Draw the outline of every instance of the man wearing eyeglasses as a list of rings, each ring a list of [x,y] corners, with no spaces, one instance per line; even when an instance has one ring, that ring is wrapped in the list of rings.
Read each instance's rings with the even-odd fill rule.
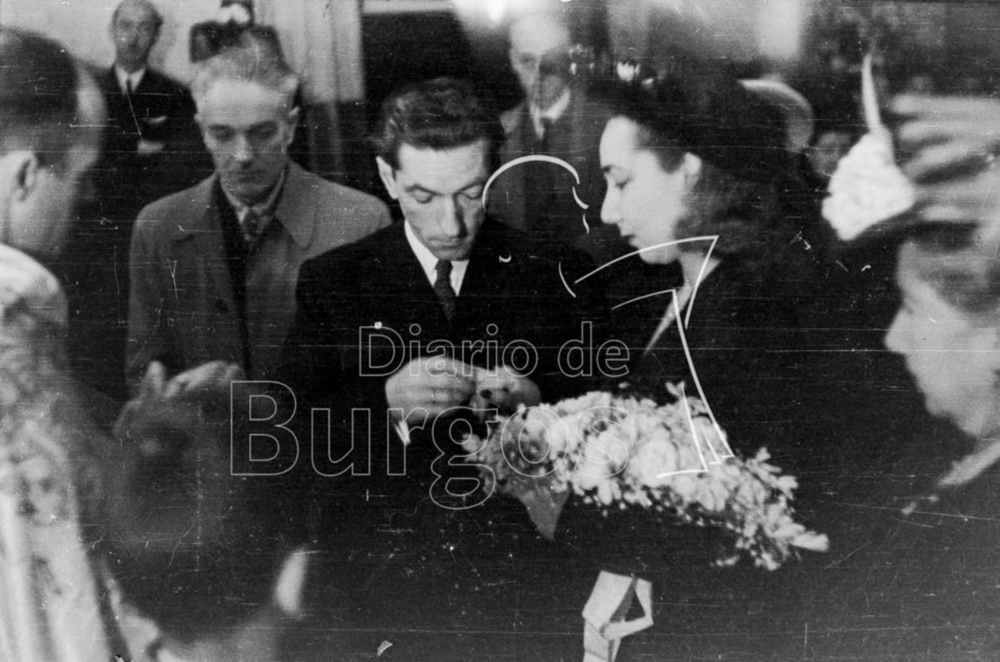
[[[500,153],[501,163],[506,164],[520,157],[541,155],[559,158],[572,167],[580,177],[579,183],[568,170],[549,162],[524,163],[501,175],[490,198],[490,212],[507,224],[545,241],[571,244],[588,251],[600,264],[625,252],[621,241],[600,224],[596,211],[604,192],[597,149],[601,134],[609,116],[607,109],[588,99],[583,79],[573,65],[571,54],[573,40],[566,8],[549,6],[549,11],[535,11],[515,17],[509,26],[510,64],[524,94],[524,100],[500,116],[506,137]],[[591,207],[585,218],[585,211],[576,199]]]

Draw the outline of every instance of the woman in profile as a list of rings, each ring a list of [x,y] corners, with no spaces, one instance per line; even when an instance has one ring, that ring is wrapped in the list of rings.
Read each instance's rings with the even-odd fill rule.
[[[674,399],[666,384],[683,382],[685,396],[705,399],[734,453],[750,458],[766,446],[779,468],[799,475],[803,456],[813,439],[801,430],[806,417],[799,314],[812,271],[788,249],[796,233],[782,216],[778,187],[790,166],[781,114],[713,64],[690,59],[664,75],[620,66],[621,80],[595,87],[594,94],[612,110],[600,142],[600,160],[608,184],[600,218],[617,229],[645,263],[672,267],[673,279],[665,277],[656,294],[662,303],[656,317],[637,319],[626,305],[617,309],[619,337],[628,334],[632,361],[625,381],[630,391],[662,402]],[[602,517],[594,507],[573,500],[561,515],[555,536],[571,550],[581,550],[585,559],[566,563],[576,569],[581,593],[587,576],[592,587],[598,569],[649,579],[653,586],[653,628],[623,640],[620,659],[703,659],[728,652],[736,633],[761,623],[743,621],[774,577],[762,570],[713,567],[721,548],[717,532],[683,523],[672,524],[667,517],[638,507]],[[686,658],[677,651],[682,643],[694,653]],[[591,565],[593,575],[580,571]]]
[[[862,655],[872,659],[980,660],[1000,656],[1000,590],[997,579],[1000,566],[1000,337],[1000,171],[994,165],[998,148],[993,127],[1000,125],[1000,104],[987,100],[906,97],[896,100],[894,111],[911,117],[900,128],[901,147],[912,156],[902,169],[917,186],[917,206],[906,215],[881,226],[899,241],[895,276],[903,301],[885,337],[885,347],[903,358],[928,411],[960,431],[965,439],[938,432],[909,439],[896,467],[871,481],[876,485],[865,494],[858,485],[836,498],[840,525],[829,533],[840,542],[829,560],[830,570],[813,575],[812,593],[805,601],[813,644],[807,652],[814,657]]]
[[[618,307],[618,330],[630,338],[632,366],[626,380],[634,391],[658,401],[669,397],[666,382],[684,382],[686,395],[705,399],[719,423],[728,433],[731,448],[751,453],[766,444],[778,458],[791,451],[789,431],[784,429],[789,407],[797,405],[796,383],[801,355],[793,352],[800,342],[796,332],[802,288],[809,284],[810,272],[785,248],[793,242],[794,232],[780,214],[777,184],[790,166],[781,114],[724,72],[689,59],[667,76],[647,74],[640,69],[621,69],[626,79],[598,88],[599,97],[611,108],[612,116],[603,133],[600,146],[601,165],[608,184],[601,212],[602,222],[614,225],[645,263],[674,266],[675,281],[665,280],[655,296],[662,304],[654,318],[632,319],[628,306]]]

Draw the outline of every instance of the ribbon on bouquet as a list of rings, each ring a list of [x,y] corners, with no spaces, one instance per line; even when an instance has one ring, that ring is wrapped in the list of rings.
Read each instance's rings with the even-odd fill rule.
[[[652,584],[644,579],[601,571],[583,611],[584,623],[584,662],[614,662],[623,638],[647,628],[653,624],[652,609]],[[644,613],[641,617],[629,621],[625,619],[636,600]]]

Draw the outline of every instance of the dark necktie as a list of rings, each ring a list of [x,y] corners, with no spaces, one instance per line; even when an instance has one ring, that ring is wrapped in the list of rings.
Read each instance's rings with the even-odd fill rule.
[[[133,92],[133,88],[132,81],[130,77],[126,77],[126,95],[130,97],[132,96]]]
[[[446,317],[449,323],[453,321],[456,310],[456,294],[451,285],[450,276],[452,269],[451,261],[439,260],[436,266],[436,279],[434,285],[434,290],[442,305]]]
[[[267,225],[267,218],[251,208],[246,211],[240,224],[245,242],[248,248],[254,248],[257,244]]]
[[[550,148],[550,134],[553,121],[549,118],[541,118],[541,135],[536,137],[536,144],[535,153],[542,154],[547,154]]]

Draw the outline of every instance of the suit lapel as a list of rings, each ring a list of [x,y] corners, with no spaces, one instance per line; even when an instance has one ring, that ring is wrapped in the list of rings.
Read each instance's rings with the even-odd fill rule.
[[[459,335],[474,339],[487,338],[486,328],[489,323],[510,318],[507,313],[496,308],[514,304],[507,295],[512,283],[517,282],[516,271],[524,266],[519,263],[520,257],[507,246],[503,240],[500,226],[488,219],[478,235],[458,301],[457,314],[454,327]]]
[[[499,276],[497,267],[501,264],[500,257],[510,258],[510,251],[504,252],[504,247],[499,245],[495,227],[491,221],[486,221],[483,226],[477,239],[463,283],[462,292],[459,298],[459,306],[462,307],[462,298],[474,298],[494,289],[504,281]]]
[[[423,269],[406,239],[403,222],[393,225],[390,232],[386,234],[386,241],[379,249],[374,266],[379,276],[369,280],[371,301],[366,304],[374,311],[383,311],[393,329],[405,337],[410,335],[410,327],[415,324],[420,327],[419,339],[425,343],[431,340],[448,337],[448,324],[443,310]]]
[[[231,353],[236,361],[242,361],[242,344],[239,328],[237,305],[225,250],[220,219],[221,210],[214,190],[216,179],[214,177],[200,184],[197,194],[193,196],[192,222],[190,226],[178,226],[173,236],[177,288],[204,293],[204,300],[190,302],[195,310],[181,311],[203,318],[195,321],[182,332],[191,335],[187,343],[206,352],[206,356],[224,356]]]
[[[315,197],[309,174],[289,160],[285,182],[275,212],[276,219],[283,225],[299,248],[305,250],[312,242],[317,221],[317,209],[313,203]],[[336,223],[335,218],[327,222]]]

